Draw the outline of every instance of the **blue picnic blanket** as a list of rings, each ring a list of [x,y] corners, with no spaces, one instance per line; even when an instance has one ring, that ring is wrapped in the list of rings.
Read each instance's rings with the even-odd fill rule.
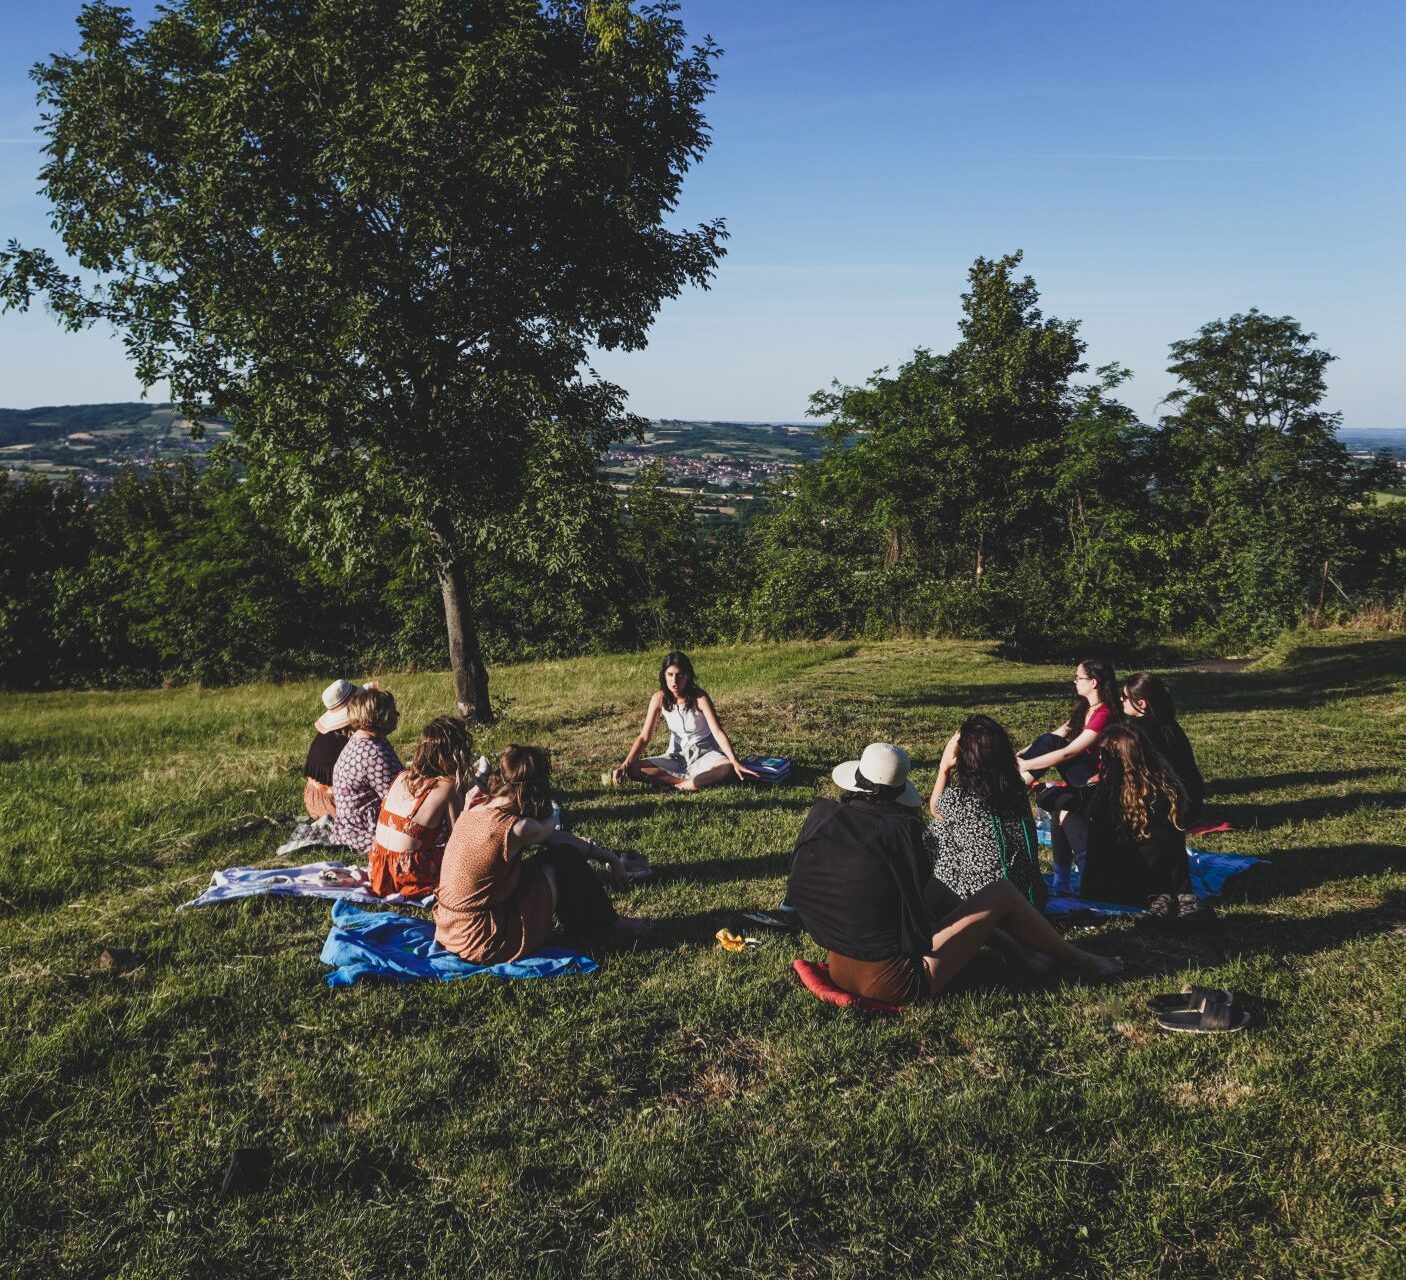
[[[1188,854],[1193,892],[1201,899],[1218,894],[1230,878],[1266,860],[1250,856],[1214,853],[1189,849]],[[1142,909],[1125,904],[1092,902],[1077,896],[1079,872],[1076,866],[1070,876],[1076,892],[1074,896],[1054,896],[1053,891],[1053,875],[1044,877],[1052,892],[1043,912],[1048,916],[1087,914],[1099,916],[1142,915]]]
[[[401,981],[417,980],[450,981],[484,974],[501,978],[542,978],[594,972],[599,966],[586,955],[564,947],[549,947],[521,960],[489,966],[470,963],[435,943],[433,922],[389,912],[366,911],[345,900],[337,900],[332,907],[332,925],[321,953],[321,962],[335,968],[325,979],[330,987],[350,986],[365,976]]]

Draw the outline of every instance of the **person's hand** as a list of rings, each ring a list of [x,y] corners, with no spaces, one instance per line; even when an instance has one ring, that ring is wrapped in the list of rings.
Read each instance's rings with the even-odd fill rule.
[[[625,764],[621,764],[614,769],[611,774],[612,781],[612,785],[617,786],[622,785],[628,775],[628,766]]]
[[[746,777],[758,778],[762,776],[759,772],[744,765],[740,762],[735,760],[731,762],[735,774],[739,781],[743,780]]]
[[[633,883],[628,867],[624,859],[612,852],[607,855],[607,862],[612,882],[617,889],[622,890],[630,888]]]
[[[1022,781],[1028,786],[1035,786],[1037,782],[1036,776],[1024,769],[1019,770]]]

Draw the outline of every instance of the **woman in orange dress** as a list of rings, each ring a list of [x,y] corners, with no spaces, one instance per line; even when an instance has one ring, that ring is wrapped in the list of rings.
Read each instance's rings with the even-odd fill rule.
[[[503,752],[491,782],[487,802],[463,813],[455,823],[444,853],[434,917],[437,943],[475,964],[499,964],[540,951],[552,935],[554,914],[567,940],[578,947],[604,936],[626,943],[638,940],[652,928],[650,920],[620,918],[587,861],[603,862],[618,889],[631,884],[630,868],[624,856],[558,830],[553,823],[549,758],[541,747],[512,745]],[[537,845],[542,851],[529,858],[524,854]]]
[[[411,764],[395,778],[382,803],[368,857],[371,891],[381,896],[396,894],[417,897],[437,890],[444,851],[452,827],[462,811],[487,801],[487,793],[475,785],[471,732],[463,720],[440,716],[422,730]]]

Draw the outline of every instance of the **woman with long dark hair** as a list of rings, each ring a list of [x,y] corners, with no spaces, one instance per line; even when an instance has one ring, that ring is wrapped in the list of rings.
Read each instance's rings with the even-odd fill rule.
[[[641,730],[622,763],[611,773],[615,786],[628,779],[690,792],[736,777],[757,777],[756,772],[740,763],[709,695],[699,686],[692,663],[684,653],[673,650],[665,656],[659,671],[659,687],[651,697]],[[670,732],[670,747],[665,755],[644,757],[661,716]]]
[[[1087,787],[1099,771],[1099,742],[1106,728],[1121,719],[1119,692],[1113,663],[1100,658],[1087,658],[1078,663],[1074,677],[1075,700],[1067,721],[1056,729],[1039,737],[1018,756],[1022,778],[1030,785],[1048,769],[1054,767],[1069,787]],[[1070,893],[1070,874],[1075,858],[1084,852],[1086,833],[1081,816],[1063,810],[1051,831],[1056,895]]]
[[[1200,818],[1205,796],[1205,783],[1188,738],[1177,720],[1173,700],[1165,683],[1158,676],[1139,671],[1124,681],[1122,691],[1122,710],[1128,721],[1146,740],[1148,744],[1168,761],[1181,783],[1189,803],[1185,816],[1189,825]]]
[[[1048,895],[1040,870],[1029,791],[1020,778],[1010,737],[1003,727],[988,715],[970,715],[947,742],[929,804],[933,818],[923,837],[937,878],[963,899],[999,879],[1009,879],[1036,908],[1043,908]]]
[[[617,888],[628,888],[632,880],[625,856],[559,830],[554,823],[549,759],[542,747],[511,745],[503,751],[489,786],[489,801],[463,813],[454,824],[444,853],[434,917],[437,943],[476,964],[497,964],[535,953],[551,939],[554,914],[569,942],[580,947],[604,936],[624,943],[640,939],[652,925],[648,920],[620,918],[588,862],[597,861],[606,865]],[[528,858],[526,852],[540,845],[542,851]]]
[[[1095,955],[1070,945],[1010,882],[1001,878],[962,901],[931,875],[922,842],[921,799],[909,778],[909,755],[892,743],[872,743],[857,760],[837,765],[832,780],[847,794],[841,801],[823,797],[812,806],[795,846],[786,895],[810,936],[827,951],[830,979],[851,994],[901,1005],[938,994],[963,972],[984,945],[1013,940],[1022,955],[1030,953],[1097,977],[1111,976],[1122,969],[1121,959]]]
[[[1087,823],[1087,854],[1081,884],[1081,896],[1090,900],[1121,903],[1146,908],[1153,917],[1207,917],[1212,913],[1192,892],[1185,836],[1188,800],[1177,776],[1163,755],[1150,748],[1142,734],[1122,723],[1109,729],[1102,738],[1100,776],[1092,787],[1045,788],[1038,797],[1042,808],[1081,815]]]

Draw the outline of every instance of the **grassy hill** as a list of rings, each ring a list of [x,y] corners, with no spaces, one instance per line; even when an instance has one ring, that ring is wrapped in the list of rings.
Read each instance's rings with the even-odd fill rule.
[[[695,656],[739,747],[792,754],[805,768],[793,786],[676,796],[602,789],[597,774],[624,754],[654,679],[656,654],[504,668],[494,673],[505,717],[479,746],[531,740],[552,746],[571,828],[645,850],[662,870],[624,904],[666,922],[659,949],[608,958],[593,977],[327,989],[317,957],[330,915],[323,902],[260,900],[176,913],[218,867],[268,864],[300,797],[300,769],[321,682],[231,689],[7,696],[0,762],[0,1257],[13,1275],[526,1276],[1399,1276],[1406,1273],[1406,877],[1401,806],[1406,787],[1406,640],[1357,634],[1308,638],[1264,669],[1171,676],[1218,807],[1246,829],[1203,843],[1270,859],[1237,886],[1217,933],[1146,937],[1124,923],[1077,930],[1081,945],[1126,958],[1127,977],[1111,986],[1014,991],[991,979],[895,1020],[864,1020],[820,1006],[791,982],[790,959],[813,945],[777,937],[744,956],[718,950],[713,931],[780,896],[792,840],[830,765],[878,737],[910,745],[926,788],[947,735],[969,709],[988,709],[1024,738],[1063,717],[1070,671],[1002,662],[980,645],[933,641],[716,649]],[[1255,992],[1270,1001],[1263,1024],[1235,1037],[1160,1036],[1141,1001],[1189,980]],[[446,676],[388,676],[404,712],[398,747],[450,698]],[[223,1200],[219,1179],[235,1148],[264,1148],[273,1162],[267,1190]],[[134,947],[145,961],[127,974],[98,971],[104,945]]]

